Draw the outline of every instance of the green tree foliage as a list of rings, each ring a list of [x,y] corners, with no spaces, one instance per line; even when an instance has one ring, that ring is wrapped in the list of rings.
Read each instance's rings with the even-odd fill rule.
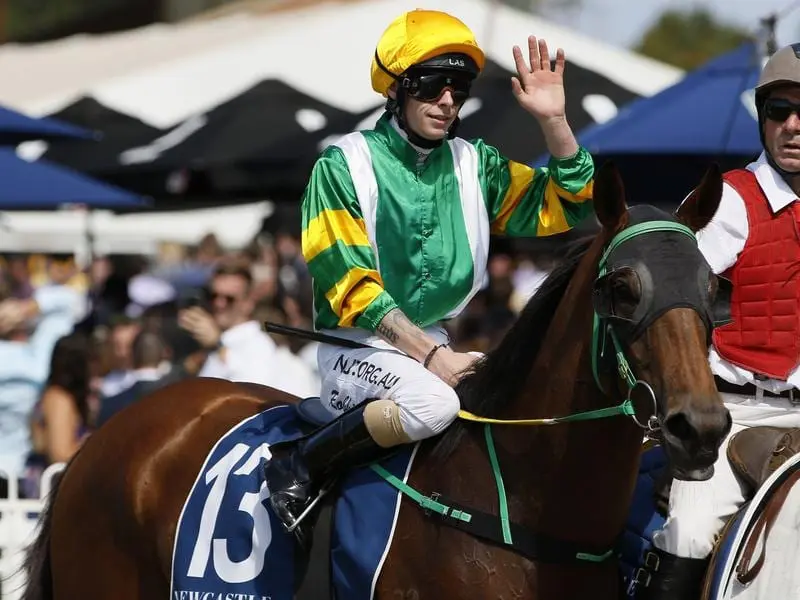
[[[31,35],[36,35],[54,29],[67,26],[83,18],[105,14],[130,4],[132,0],[6,0],[6,26],[5,36],[9,40],[23,39]]]
[[[634,49],[642,54],[666,63],[688,70],[694,69],[712,58],[735,48],[751,37],[745,30],[717,21],[711,13],[705,9],[698,8],[690,11],[681,11],[672,9],[665,11],[643,36]]]
[[[578,8],[581,4],[583,0],[494,0],[498,2],[520,10],[546,16],[549,11],[563,11]]]

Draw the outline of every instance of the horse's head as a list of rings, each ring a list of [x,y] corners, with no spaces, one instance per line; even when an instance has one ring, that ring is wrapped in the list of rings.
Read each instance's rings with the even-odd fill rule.
[[[674,216],[650,206],[627,207],[621,177],[613,164],[607,164],[597,173],[594,190],[594,205],[606,242],[593,292],[596,328],[595,355],[616,356],[620,385],[626,388],[640,423],[661,436],[675,474],[679,478],[701,480],[711,477],[720,444],[730,430],[731,419],[720,398],[708,362],[708,349],[713,328],[725,320],[729,307],[728,283],[714,275],[699,249],[694,233],[706,226],[718,208],[722,192],[722,178],[717,167],[710,168],[701,183]]]

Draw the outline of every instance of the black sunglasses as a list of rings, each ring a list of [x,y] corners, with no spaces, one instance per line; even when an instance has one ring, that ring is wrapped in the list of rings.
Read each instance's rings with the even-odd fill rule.
[[[454,77],[444,74],[434,73],[432,74],[413,75],[403,80],[403,87],[407,89],[408,95],[416,100],[427,102],[438,100],[446,90],[450,90],[455,104],[462,104],[469,98],[471,87],[471,80],[461,77]]]
[[[206,290],[206,296],[209,302],[212,303],[218,298],[223,299],[228,306],[238,301],[239,298],[229,295],[217,293],[212,290]]]
[[[764,105],[764,113],[766,117],[772,121],[782,123],[786,121],[792,113],[796,114],[800,117],[800,104],[790,102],[790,101],[782,99],[768,99]]]

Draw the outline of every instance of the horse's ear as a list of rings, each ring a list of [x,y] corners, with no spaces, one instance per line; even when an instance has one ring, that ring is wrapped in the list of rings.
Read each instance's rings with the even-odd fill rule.
[[[694,232],[701,230],[706,227],[716,213],[720,203],[723,191],[723,181],[720,169],[716,163],[712,163],[707,170],[699,186],[693,190],[676,211],[676,218]]]
[[[608,231],[616,231],[627,212],[624,185],[620,174],[613,161],[606,161],[595,176],[593,187],[593,203],[595,212],[601,225]]]

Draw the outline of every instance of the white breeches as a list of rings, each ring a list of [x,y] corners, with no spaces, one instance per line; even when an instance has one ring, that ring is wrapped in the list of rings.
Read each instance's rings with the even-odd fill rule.
[[[328,410],[337,415],[369,399],[392,399],[400,409],[400,419],[403,430],[412,440],[417,441],[441,433],[455,420],[460,406],[459,399],[452,388],[414,359],[395,351],[378,349],[351,349],[321,344],[318,355],[319,368],[322,379],[320,400]]]
[[[787,399],[767,397],[756,399],[752,397],[733,394],[721,393],[722,398],[732,417],[733,425],[731,432],[722,444],[712,478],[706,481],[698,482],[674,480],[671,489],[668,518],[663,528],[654,533],[653,541],[656,548],[686,558],[705,558],[712,552],[716,539],[728,517],[734,514],[745,501],[744,487],[733,472],[727,457],[727,448],[731,436],[741,430],[755,426],[800,427],[800,406],[794,406]]]

